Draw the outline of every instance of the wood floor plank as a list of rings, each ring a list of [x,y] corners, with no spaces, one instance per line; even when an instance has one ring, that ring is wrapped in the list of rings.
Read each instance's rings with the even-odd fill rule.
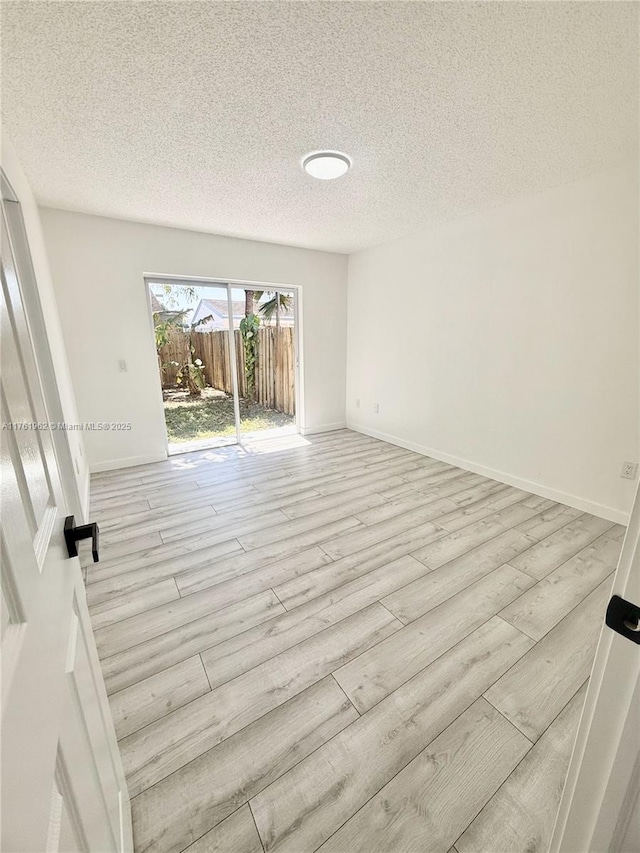
[[[409,482],[416,484],[420,489],[426,493],[431,489],[447,483],[456,482],[457,486],[459,480],[466,472],[462,469],[453,466],[449,466],[444,470],[436,471],[423,468],[408,472],[404,477]]]
[[[350,555],[371,545],[385,540],[405,531],[427,523],[441,515],[443,508],[446,510],[449,502],[438,500],[427,505],[375,524],[353,531],[335,539],[322,547],[332,558],[337,559]]]
[[[507,673],[486,692],[485,697],[532,741],[537,740],[552,721],[589,676],[611,588],[611,579],[606,579],[578,606],[546,635]]]
[[[141,500],[149,501],[153,496],[158,494],[158,487],[147,484],[134,485],[130,486],[124,481],[115,483],[108,489],[101,488],[97,490],[92,478],[91,508],[97,510]],[[199,488],[196,481],[185,478],[176,481],[171,488],[171,492],[177,497],[189,493],[196,493]]]
[[[372,483],[384,476],[391,477],[396,474],[399,480],[401,475],[422,465],[419,459],[400,459],[392,458],[382,460],[362,468],[355,463],[352,471],[348,462],[341,466],[337,466],[329,471],[293,476],[289,477],[287,483],[265,480],[256,485],[259,491],[277,496],[284,490],[289,490],[292,485],[301,485],[318,490],[322,494],[328,494],[352,489]]]
[[[478,476],[478,480],[467,486],[467,488],[450,495],[450,499],[459,506],[463,506],[473,503],[482,498],[501,493],[506,491],[509,487],[502,483],[484,478]],[[464,478],[468,483],[468,478]]]
[[[277,586],[273,589],[288,609],[293,609],[379,567],[407,555],[411,552],[444,535],[443,531],[434,524],[427,523],[372,545],[347,557],[329,563],[300,577]]]
[[[528,494],[526,498],[522,502],[526,505],[537,510],[539,512],[546,510],[552,503],[555,503],[540,495],[532,494]]]
[[[236,555],[224,561],[224,566],[206,567],[181,574],[175,579],[182,596],[224,581],[243,575],[281,559],[301,553],[316,545],[320,544],[346,532],[362,526],[356,518],[347,516],[341,520],[329,523],[295,536],[280,540],[245,553]]]
[[[612,522],[587,514],[583,514],[511,561],[514,566],[540,580],[612,527]]]
[[[283,510],[288,517],[295,519],[310,515],[318,511],[338,507],[348,507],[350,515],[355,514],[350,506],[350,502],[367,496],[372,500],[371,506],[385,505],[386,501],[379,493],[378,487],[380,482],[384,485],[385,480],[333,495],[316,495],[306,500],[303,495],[298,502],[293,502]]]
[[[265,850],[269,853],[295,853],[316,849],[445,729],[450,722],[472,704],[490,684],[529,648],[532,641],[500,619],[494,619],[475,632],[273,783],[251,800],[251,806]]]
[[[501,617],[536,640],[540,639],[602,582],[615,571],[622,543],[602,535],[593,542],[550,574],[500,613]]]
[[[565,780],[586,692],[586,685],[581,688],[463,834],[456,842],[456,849],[461,853],[531,853],[548,851],[556,814]]]
[[[133,799],[132,805],[136,853],[178,853],[192,841],[217,825],[264,788],[356,719],[358,715],[332,678],[328,676],[197,758]],[[233,847],[223,853],[234,853]]]
[[[554,506],[531,518],[516,525],[518,529],[538,540],[542,540],[563,527],[570,522],[583,514],[580,510],[560,504],[555,504]]]
[[[220,824],[185,849],[184,853],[264,853],[249,806],[245,805]]]
[[[149,533],[159,532],[164,541],[164,535],[171,535],[171,531],[176,531],[176,537],[185,529],[199,529],[209,522],[216,524],[216,513],[211,505],[204,505],[181,513],[182,519],[168,514],[162,510],[151,510],[147,513],[142,514],[146,518],[140,519],[127,517],[110,519],[107,523],[101,524],[101,531],[106,542],[111,543],[125,542],[130,539],[135,539],[142,535]]]
[[[619,524],[615,524],[603,534],[618,541],[622,544],[627,529],[626,526]]]
[[[284,608],[270,589],[250,598],[185,624],[107,657],[102,657],[101,664],[108,694],[121,690],[210,647],[273,617],[285,612]]]
[[[416,481],[406,482],[401,485],[380,492],[386,499],[391,500],[404,499],[408,500],[412,498],[417,500],[430,495],[434,500],[438,497],[449,497],[468,488],[469,484],[464,471],[460,470],[455,477],[435,483]]]
[[[462,473],[462,470],[448,463],[436,460],[431,463],[413,471],[404,478],[409,482],[414,482],[428,479],[437,482],[437,478],[443,475],[445,479],[457,476]]]
[[[98,651],[101,657],[106,657],[182,626],[188,623],[252,598],[255,594],[269,590],[277,582],[290,579],[327,563],[331,560],[320,548],[316,547],[240,577],[170,601],[94,632]],[[177,595],[177,586],[172,578],[172,583]]]
[[[149,511],[151,507],[147,499],[143,499],[129,500],[121,499],[111,505],[101,506],[94,501],[91,502],[91,517],[94,517],[103,525],[111,519],[115,517],[121,517],[125,514],[131,513],[135,515]]]
[[[236,485],[226,484],[218,484],[207,487],[199,487],[196,483],[196,488],[176,494],[172,488],[168,494],[163,491],[159,494],[157,489],[149,496],[148,501],[152,508],[163,508],[171,510],[178,506],[186,506],[200,502],[215,506],[217,500],[229,501],[234,500],[248,500],[259,494],[253,485],[246,483]]]
[[[527,497],[527,493],[512,487],[507,487],[507,489],[485,496],[474,502],[461,506],[441,518],[441,526],[450,531],[457,530],[509,506],[518,503]]]
[[[186,575],[201,572],[208,577],[213,571],[213,566],[221,559],[233,554],[240,556],[245,553],[237,541],[233,539],[225,542],[217,542],[197,551],[188,551],[184,556],[162,560],[145,566],[116,574],[99,581],[87,585],[87,600],[90,606],[100,603],[114,597],[130,593],[149,585],[170,577],[180,577],[182,572]],[[176,579],[181,593],[180,585]]]
[[[478,488],[481,483],[469,479],[469,474],[460,468],[458,476],[434,483],[427,481],[413,481],[411,484],[419,494],[426,494],[449,498],[455,506],[461,506],[466,503],[470,503],[484,495],[495,494],[508,488],[503,484],[498,484],[487,481],[483,478],[478,478],[478,481],[484,480],[484,487],[472,498],[468,496],[472,488]]]
[[[215,504],[216,500],[240,500],[244,497],[248,498],[258,494],[258,490],[251,483],[250,478],[246,478],[224,483],[213,481],[207,485],[199,485],[197,481],[193,481],[192,489],[176,490],[174,483],[170,489],[163,489],[159,491],[157,485],[147,499],[152,507],[173,507],[172,498],[176,491],[175,498],[178,506],[190,500],[200,501],[205,500],[211,504]]]
[[[360,656],[336,671],[333,675],[360,713],[363,713],[411,678],[500,611],[504,604],[519,596],[535,582],[530,577],[506,565],[499,568],[408,625]]]
[[[320,498],[320,494],[313,489],[302,489],[295,487],[288,493],[275,498],[257,491],[249,496],[231,500],[221,499],[214,501],[213,506],[219,516],[223,516],[240,511],[248,512],[263,506],[267,506],[281,510],[289,517],[289,510],[299,502]]]
[[[529,546],[530,542],[526,535],[514,530],[507,530],[489,541],[471,550],[382,599],[382,603],[404,623],[408,623],[431,610],[503,564],[511,561],[513,557]]]
[[[355,487],[359,487],[378,482],[383,474],[385,475],[389,484],[393,485],[397,485],[403,482],[402,475],[403,474],[415,467],[414,463],[408,463],[404,462],[400,463],[394,462],[393,466],[388,465],[383,468],[380,466],[375,466],[383,470],[372,470],[368,473],[355,476],[316,483],[314,487],[323,495],[334,494],[343,491],[347,491]]]
[[[415,850],[421,853],[446,853],[452,843],[486,803],[531,748],[531,743],[481,697],[389,782],[332,836],[319,848],[318,853],[343,853],[359,849],[372,853]]]
[[[109,700],[118,740],[159,719],[176,708],[180,707],[209,691],[210,687],[200,657],[196,655],[110,696]]]
[[[476,547],[494,538],[509,529],[497,513],[451,533],[447,533],[434,542],[421,549],[412,552],[413,556],[432,569],[436,569]],[[535,539],[529,539],[529,545],[535,544]]]
[[[102,628],[106,628],[116,624],[132,616],[146,611],[179,598],[179,591],[172,577],[163,581],[142,588],[124,596],[107,600],[93,606],[90,611],[92,626],[95,632]]]
[[[237,539],[245,550],[252,550],[261,546],[302,534],[333,522],[341,520],[345,517],[345,507],[340,505],[325,509],[312,514],[289,520],[283,512],[284,521],[275,523],[266,528],[246,534],[239,533]],[[350,503],[349,516],[357,517],[358,512],[380,504],[381,498],[374,493],[352,499]]]
[[[218,557],[243,550],[236,539],[230,539],[223,543],[211,543],[207,537],[198,537],[190,541],[185,541],[175,544],[155,544],[151,547],[129,554],[123,555],[112,560],[102,560],[95,567],[89,582],[91,584],[110,578],[118,574],[125,574],[141,568],[158,565],[170,560],[177,568],[176,574],[183,569],[183,561],[195,560],[199,558],[187,556],[199,552],[204,561],[213,561]]]
[[[113,541],[130,537],[130,533],[142,533],[159,529],[160,524],[169,527],[178,522],[178,518],[173,514],[167,513],[166,507],[154,508],[148,508],[134,513],[129,509],[120,515],[113,515],[109,518],[99,517],[101,533],[110,536]],[[184,518],[185,523],[207,516],[214,516],[215,512],[210,504],[205,501],[201,501],[197,505],[185,508],[181,514]]]
[[[108,537],[101,537],[100,542],[100,553],[101,561],[115,560],[146,549],[162,544],[162,540],[158,531],[150,533],[142,534],[132,539],[118,542],[113,541]],[[92,566],[90,550],[83,556],[87,565]]]
[[[231,538],[240,540],[241,536],[263,529],[269,529],[270,525],[286,522],[287,518],[281,510],[267,511],[260,511],[251,515],[241,512],[242,520],[230,518],[229,514],[221,515],[216,514],[208,517],[182,525],[177,525],[165,530],[159,530],[163,542],[167,543],[180,541],[201,534],[206,535],[212,542],[223,542]]]
[[[230,680],[274,656],[379,600],[386,592],[404,585],[424,573],[425,567],[409,555],[361,576],[342,586],[291,611],[275,617],[267,622],[204,651],[202,657],[211,685],[217,686]]]
[[[376,603],[218,688],[122,740],[120,746],[130,792],[134,796],[291,698],[399,628],[400,624],[380,604]]]
[[[391,446],[383,447],[374,444],[360,447],[350,447],[346,454],[344,447],[337,447],[321,456],[301,458],[292,462],[288,461],[284,463],[287,472],[294,475],[302,473],[307,473],[312,469],[316,472],[326,473],[338,470],[345,471],[361,470],[373,464],[394,459],[399,460],[413,461],[420,465],[423,458],[403,448]],[[278,470],[276,466],[271,470]],[[263,466],[260,470],[267,470]]]
[[[377,524],[433,504],[437,502],[442,513],[449,511],[456,505],[452,502],[434,495],[425,493],[416,493],[409,498],[402,497],[391,500],[384,499],[380,496],[381,501],[378,505],[363,511],[358,511],[354,513],[365,525],[369,526]]]

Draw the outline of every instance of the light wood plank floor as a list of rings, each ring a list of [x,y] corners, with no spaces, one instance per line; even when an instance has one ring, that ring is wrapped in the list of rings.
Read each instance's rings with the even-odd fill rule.
[[[313,853],[436,853],[543,853],[547,848],[624,529],[606,520],[347,430],[307,438],[291,437],[174,457],[165,462],[93,476],[91,517],[101,525],[101,562],[87,565],[87,595],[131,795],[137,853]]]

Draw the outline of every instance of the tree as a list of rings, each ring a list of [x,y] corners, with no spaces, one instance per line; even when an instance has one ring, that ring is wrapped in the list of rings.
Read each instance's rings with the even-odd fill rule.
[[[276,327],[279,328],[280,324],[280,310],[288,311],[291,306],[294,298],[290,295],[278,292],[273,292],[273,296],[261,305],[259,309],[260,313],[269,321],[275,313]],[[266,293],[270,295],[271,291]]]
[[[275,314],[276,322],[276,327],[280,327],[280,310],[288,311],[293,303],[293,296],[289,294],[274,291],[252,290],[245,289],[245,318],[255,313],[255,306],[262,298],[266,294],[269,298],[265,302],[258,306],[259,313],[267,320],[271,320]]]
[[[160,363],[161,372],[164,373],[166,367],[170,365],[177,368],[176,380],[177,384],[182,386],[191,396],[199,396],[206,385],[203,362],[198,358],[194,360],[195,351],[192,336],[199,326],[209,321],[213,315],[209,315],[194,323],[189,324],[184,321],[186,310],[166,317],[162,320],[158,314],[154,314],[154,326],[156,347],[159,359],[161,358],[161,349],[170,342],[170,334],[171,328],[178,328],[184,333],[187,339],[187,354],[185,359],[182,363],[176,362]]]
[[[247,396],[251,398],[255,396],[255,376],[258,353],[258,331],[260,323],[260,319],[256,314],[252,313],[242,319],[240,323],[240,329],[243,341],[245,370],[246,388]]]

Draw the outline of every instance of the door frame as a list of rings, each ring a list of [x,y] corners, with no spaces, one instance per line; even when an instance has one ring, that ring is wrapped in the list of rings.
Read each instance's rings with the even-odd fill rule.
[[[227,290],[228,312],[232,318],[232,289],[268,290],[274,292],[294,292],[294,330],[295,364],[294,370],[295,424],[296,435],[304,432],[304,394],[303,371],[302,286],[293,284],[284,284],[262,281],[253,281],[245,279],[219,278],[173,274],[159,274],[144,272],[143,277],[147,307],[149,341],[154,360],[157,364],[150,284],[165,284],[179,286],[223,287]],[[229,334],[230,357],[234,366],[232,373],[232,379],[234,386],[234,410],[236,417],[236,441],[223,446],[244,443],[240,430],[239,401],[237,386],[235,347],[235,337],[231,332],[232,323],[230,323]],[[156,399],[165,434],[165,454],[169,457],[169,443],[164,412],[161,382],[158,382]]]
[[[17,274],[20,279],[26,318],[35,355],[36,368],[39,376],[48,418],[52,422],[62,424],[65,420],[46,326],[36,278],[22,206],[18,193],[14,189],[4,169],[0,166],[0,185],[10,239],[13,249]],[[67,507],[79,520],[84,521],[88,502],[81,495],[75,473],[73,456],[66,429],[53,429],[51,433],[60,476],[63,493]]]
[[[603,624],[576,739],[548,853],[575,853],[578,849],[596,853],[618,853],[631,818],[638,806],[640,791],[640,738],[637,721],[640,710],[640,649],[637,644],[621,636]],[[636,495],[613,584],[612,593],[637,603],[640,599],[640,487]]]

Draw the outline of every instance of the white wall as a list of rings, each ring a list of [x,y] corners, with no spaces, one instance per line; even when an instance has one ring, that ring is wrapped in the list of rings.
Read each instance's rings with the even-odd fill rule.
[[[157,363],[150,333],[143,273],[227,278],[302,286],[304,398],[302,417],[306,432],[345,426],[346,306],[346,256],[61,211],[45,208],[40,212],[82,421],[132,422],[132,432],[89,432],[84,435],[92,471],[162,459],[165,453],[165,433],[158,393]],[[128,373],[118,372],[118,359],[127,360]]]
[[[47,341],[38,340],[37,354],[42,360],[48,351],[55,373],[55,388],[45,382],[44,392],[49,417],[55,420],[75,424],[79,422],[75,398],[59,314],[41,224],[40,214],[31,189],[10,140],[2,133],[2,167],[9,182],[19,201],[31,258],[42,315],[46,328]],[[54,445],[60,467],[69,510],[85,521],[88,508],[89,492],[89,471],[81,432],[55,432]]]
[[[348,425],[611,518],[625,520],[636,485],[619,477],[623,460],[639,461],[638,386],[638,172],[631,167],[617,169],[352,255],[349,260],[347,414]]]

